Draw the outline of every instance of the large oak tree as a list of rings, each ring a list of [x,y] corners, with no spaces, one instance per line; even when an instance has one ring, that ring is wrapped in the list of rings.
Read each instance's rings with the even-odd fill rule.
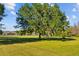
[[[23,5],[19,10],[17,14],[18,16],[16,20],[18,25],[16,26],[19,27],[24,30],[25,30],[30,33],[34,32],[39,34],[39,38],[41,38],[41,35],[50,35],[54,34],[52,35],[56,34],[60,34],[61,32],[61,34],[65,32],[65,29],[66,31],[69,26],[69,21],[68,23],[66,16],[65,17],[65,13],[62,12],[57,4],[54,4],[52,7],[51,4],[44,3],[44,4],[39,3],[27,4],[27,3]]]

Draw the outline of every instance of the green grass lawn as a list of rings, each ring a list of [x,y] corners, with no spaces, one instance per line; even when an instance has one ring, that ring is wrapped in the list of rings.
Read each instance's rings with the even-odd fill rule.
[[[66,41],[64,41],[60,39],[57,38],[45,39],[42,38],[40,41],[37,37],[38,36],[27,36],[29,37],[25,36],[1,36],[0,39],[0,55],[3,56],[79,56],[79,37],[74,37],[72,38],[76,40],[70,40],[66,39]]]

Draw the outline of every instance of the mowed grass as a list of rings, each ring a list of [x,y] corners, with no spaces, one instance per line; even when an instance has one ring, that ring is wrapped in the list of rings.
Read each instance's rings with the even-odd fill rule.
[[[0,39],[0,56],[79,56],[79,37],[71,37],[76,40],[67,40],[66,38],[66,41],[62,41],[62,39],[53,38],[49,39],[44,39],[43,37],[40,41],[37,36],[1,36]]]

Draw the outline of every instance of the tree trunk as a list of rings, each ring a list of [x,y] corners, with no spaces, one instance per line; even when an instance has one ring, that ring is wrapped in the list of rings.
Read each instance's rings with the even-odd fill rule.
[[[41,39],[41,33],[39,33],[39,39]]]

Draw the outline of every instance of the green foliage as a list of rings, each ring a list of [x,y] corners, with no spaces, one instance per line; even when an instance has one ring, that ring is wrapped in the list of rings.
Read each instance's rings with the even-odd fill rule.
[[[1,22],[3,15],[4,17],[4,5],[2,4],[0,4],[0,20]]]
[[[26,30],[18,30],[20,31],[16,31],[17,35],[25,35],[26,34]]]
[[[1,31],[0,29],[0,35],[4,34],[3,33],[2,29]]]
[[[53,35],[57,34],[56,35],[61,33],[61,32],[65,34],[64,31],[65,33],[65,29],[66,31],[69,26],[69,23],[66,19],[66,17],[64,13],[60,10],[58,5],[56,4],[53,5],[55,6],[52,6],[46,3],[42,4],[38,3],[33,3],[32,5],[30,4],[26,4],[20,8],[17,14],[18,14],[18,17],[16,21],[17,21],[18,27],[22,28],[23,29],[28,30],[26,31],[30,33],[34,32],[39,34],[39,38],[41,38],[41,35],[48,35],[48,36],[53,34]]]
[[[0,23],[4,15],[4,5],[2,4],[0,4]],[[1,26],[4,24],[0,24],[0,32],[3,27]],[[1,31],[1,33],[2,33],[2,32]]]

